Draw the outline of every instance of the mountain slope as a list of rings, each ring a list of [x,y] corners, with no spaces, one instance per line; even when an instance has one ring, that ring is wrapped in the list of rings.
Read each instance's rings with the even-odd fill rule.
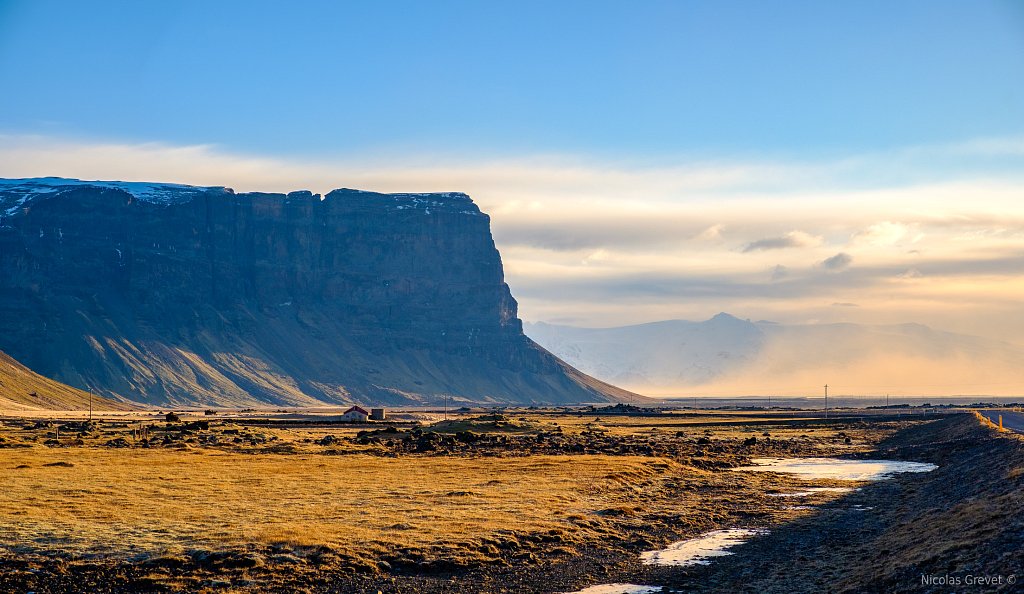
[[[961,394],[1017,395],[1024,392],[1024,347],[973,336],[938,331],[918,324],[871,326],[852,324],[792,325],[744,321],[724,313],[704,322],[674,320],[616,328],[590,329],[540,323],[524,325],[528,335],[557,355],[584,372],[625,387],[651,394],[745,395],[750,394],[804,395],[817,392],[826,381],[842,394],[883,394],[887,392],[924,395]]]
[[[90,404],[94,410],[126,410],[132,407],[126,404],[102,398],[46,378],[35,373],[12,358],[5,353],[0,352],[0,409],[24,410],[29,409],[56,410],[89,410]]]
[[[757,326],[725,314],[720,314],[705,322],[674,320],[622,327],[593,329],[537,323],[524,325],[528,335],[556,355],[585,372],[610,382],[625,385],[701,385],[750,363],[764,344],[764,334]]]
[[[487,216],[465,194],[385,194],[339,189],[322,198],[309,192],[236,194],[230,189],[146,183],[97,182],[44,178],[0,181],[0,347],[37,371],[75,386],[148,403],[226,405],[276,404],[305,405],[349,402],[411,404],[435,401],[443,395],[479,402],[605,402],[623,398],[626,393],[575,372],[525,336],[492,239]]]

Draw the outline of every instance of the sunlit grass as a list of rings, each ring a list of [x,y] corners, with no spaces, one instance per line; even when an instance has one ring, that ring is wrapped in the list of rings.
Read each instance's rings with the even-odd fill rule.
[[[521,534],[557,531],[571,540],[595,537],[586,524],[578,525],[575,520],[594,517],[594,511],[620,504],[675,464],[656,458],[593,456],[537,456],[525,458],[446,458],[298,455],[254,455],[213,451],[68,449],[32,448],[4,451],[3,472],[11,478],[0,492],[0,538],[9,546],[56,548],[69,552],[158,555],[197,549],[281,543],[297,547],[323,545],[352,556],[374,555],[404,547],[429,550],[435,547],[478,548],[482,539],[509,528]],[[74,466],[46,466],[67,461]]]

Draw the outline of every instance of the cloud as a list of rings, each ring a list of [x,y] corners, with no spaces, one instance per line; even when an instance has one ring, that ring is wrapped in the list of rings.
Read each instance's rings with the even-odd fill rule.
[[[909,235],[911,231],[911,226],[901,223],[889,221],[883,221],[874,224],[856,233],[853,237],[853,241],[857,243],[870,245],[887,246],[894,245]]]
[[[722,235],[722,231],[725,229],[725,225],[721,224],[715,224],[705,229],[695,237],[697,240],[708,241],[720,239]]]
[[[546,212],[526,214],[509,213],[501,214],[485,208],[492,216],[496,239],[504,245],[521,245],[539,247],[556,251],[568,251],[599,248],[612,248],[623,250],[661,249],[686,243],[690,241],[707,242],[712,240],[703,236],[702,223],[686,216],[666,210],[662,213],[622,214],[606,211],[574,212],[570,209],[553,207]]]
[[[932,286],[935,299],[943,299],[946,292],[954,288],[984,293],[990,290],[983,282],[985,276],[995,285],[1005,278],[1013,278],[1017,285],[1024,284],[1024,277],[1018,272],[1024,268],[1024,255],[1007,254],[989,259],[968,261],[954,260],[931,261],[925,270],[893,266],[860,266],[849,269],[842,275],[816,273],[812,270],[785,270],[784,283],[765,279],[763,271],[745,273],[717,270],[710,268],[680,270],[668,266],[657,270],[641,271],[629,264],[601,275],[588,268],[553,268],[547,271],[531,269],[517,273],[519,281],[513,285],[513,292],[530,296],[549,292],[574,299],[588,296],[599,301],[638,301],[692,299],[751,299],[774,300],[833,297],[828,303],[850,301],[841,297],[853,294],[863,295],[868,302],[875,299],[880,292],[888,295],[887,299],[897,299],[891,279],[931,277],[944,280]],[[1019,290],[1018,286],[1008,282],[1002,292],[1009,295]],[[919,299],[924,296],[917,292],[911,298]]]
[[[964,155],[977,156],[1024,156],[1024,137],[1007,137],[1005,138],[980,138],[958,143],[953,143],[929,148],[923,146],[920,150],[945,151],[958,156]]]
[[[848,254],[841,252],[822,261],[822,266],[828,270],[833,271],[839,271],[848,268],[852,262],[852,257]]]
[[[834,307],[859,307],[859,305],[855,303],[847,302],[836,302],[832,303],[833,308]]]
[[[862,321],[902,322],[935,311],[934,327],[954,319],[969,333],[975,325],[1009,340],[1024,334],[1024,311],[1014,310],[1024,289],[1024,155],[1021,139],[992,139],[940,147],[922,147],[822,161],[663,159],[659,162],[560,155],[530,155],[512,158],[417,155],[327,156],[305,159],[246,154],[211,145],[178,146],[0,134],[0,177],[57,176],[91,179],[118,179],[225,185],[240,191],[286,191],[308,189],[322,193],[341,186],[383,191],[466,191],[490,215],[494,237],[505,265],[506,277],[527,319],[572,318],[582,325],[610,325],[686,316],[696,320],[724,310],[753,318],[833,320],[857,316]],[[1006,310],[1008,323],[992,323],[990,312]],[[984,159],[995,152],[1001,156],[994,166]],[[858,303],[858,308],[835,306],[831,303]]]
[[[612,259],[612,255],[607,251],[603,249],[599,249],[585,256],[580,262],[584,265],[589,265],[593,263],[600,263]]]
[[[794,230],[782,236],[760,239],[747,244],[742,249],[743,253],[778,249],[811,247],[821,245],[823,238],[819,236],[814,236],[802,231]]]
[[[592,270],[554,270],[549,274],[521,273],[513,287],[514,294],[532,299],[540,295],[557,294],[568,300],[587,299],[602,302],[632,303],[636,304],[660,302],[664,303],[701,301],[709,303],[725,303],[737,300],[780,301],[798,301],[805,298],[821,299],[828,298],[827,304],[853,292],[870,293],[885,286],[900,271],[889,268],[872,268],[868,269],[854,269],[843,275],[814,274],[810,272],[789,274],[782,283],[765,280],[763,274],[719,272],[704,270],[615,271],[609,275],[594,274]]]
[[[521,212],[538,208],[551,198],[647,203],[697,195],[755,191],[763,187],[784,188],[808,174],[804,165],[773,163],[730,163],[701,161],[671,162],[656,164],[631,162],[627,160],[596,160],[567,155],[539,155],[489,158],[476,155],[348,155],[300,159],[247,154],[208,144],[177,146],[156,142],[134,143],[71,140],[34,135],[0,134],[0,176],[19,177],[54,175],[87,179],[119,179],[141,181],[172,181],[202,185],[226,185],[240,191],[287,191],[303,188],[322,193],[339,187],[355,185],[378,191],[446,191],[455,189],[501,197],[494,211]]]

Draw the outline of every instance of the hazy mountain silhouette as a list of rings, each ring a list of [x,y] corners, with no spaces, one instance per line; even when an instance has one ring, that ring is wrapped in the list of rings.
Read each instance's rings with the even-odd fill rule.
[[[582,328],[542,323],[525,323],[525,332],[547,349],[584,372],[625,387],[651,394],[702,393],[717,395],[763,394],[815,394],[826,381],[845,393],[984,394],[1019,394],[1024,391],[1024,347],[974,336],[939,331],[919,324],[884,325],[832,324],[795,325],[753,322],[722,313],[702,322],[675,320],[612,328]]]

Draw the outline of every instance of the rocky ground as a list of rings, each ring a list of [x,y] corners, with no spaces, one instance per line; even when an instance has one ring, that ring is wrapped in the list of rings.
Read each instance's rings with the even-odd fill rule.
[[[258,454],[318,453],[328,455],[365,454],[385,456],[412,455],[441,456],[521,456],[551,454],[635,455],[668,457],[699,468],[727,468],[745,463],[750,456],[825,456],[853,454],[904,425],[906,421],[866,421],[859,419],[836,419],[824,426],[818,421],[794,421],[781,428],[744,421],[731,427],[726,420],[722,426],[664,424],[656,417],[649,424],[633,424],[626,430],[608,428],[610,418],[592,417],[564,429],[556,422],[542,422],[500,414],[477,416],[457,421],[444,421],[424,426],[406,423],[354,430],[338,424],[309,424],[294,430],[283,424],[249,424],[227,420],[181,420],[141,423],[9,419],[0,433],[0,448],[44,446],[53,447],[161,448],[204,448]]]
[[[879,457],[933,462],[940,467],[931,473],[872,483],[815,513],[774,528],[768,537],[749,542],[739,554],[719,560],[705,569],[671,576],[668,583],[686,592],[840,592],[844,593],[955,592],[1020,592],[1024,565],[1024,438],[979,425],[970,415],[958,415],[945,420],[906,429],[877,444]]]
[[[140,436],[138,429],[63,424],[61,447],[229,448],[262,455],[367,453],[387,457],[494,457],[579,454],[651,456],[679,464],[679,476],[637,496],[631,504],[600,510],[591,527],[607,536],[602,541],[579,540],[570,532],[531,533],[510,526],[475,544],[483,554],[468,557],[443,542],[431,550],[396,550],[370,564],[327,547],[294,547],[259,544],[222,550],[197,549],[167,556],[90,556],[63,551],[52,543],[1,549],[0,591],[83,592],[269,591],[283,592],[561,592],[607,581],[666,585],[673,590],[718,592],[883,591],[950,591],[921,585],[920,574],[1010,573],[1021,566],[1020,490],[1024,464],[1019,440],[992,435],[966,414],[935,422],[837,420],[829,427],[744,427],[737,433],[721,429],[648,427],[626,432],[609,430],[605,419],[583,420],[563,428],[529,418],[483,416],[427,427],[395,427],[337,434],[320,429],[292,434],[261,427],[240,427],[224,421],[163,423]],[[796,511],[782,499],[764,495],[799,484],[798,480],[768,473],[734,473],[727,470],[759,456],[795,457],[830,455],[934,461],[941,469],[928,474],[875,483],[845,497],[821,496],[814,511]],[[718,527],[770,527],[771,535],[744,544],[739,553],[703,568],[644,567],[638,554]],[[58,426],[26,422],[4,433],[2,445],[36,447],[52,440]]]

